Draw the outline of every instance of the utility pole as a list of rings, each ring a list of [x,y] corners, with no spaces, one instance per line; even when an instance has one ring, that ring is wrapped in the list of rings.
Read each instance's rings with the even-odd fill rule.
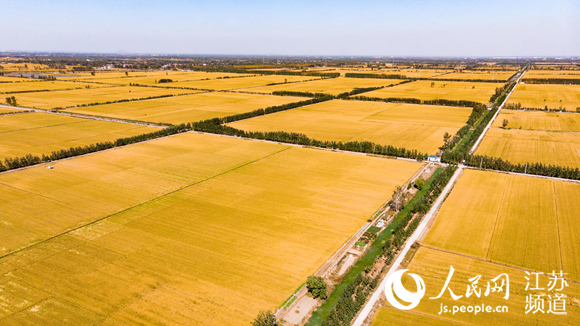
[[[482,169],[483,156],[482,158],[481,156],[480,167],[478,168]]]

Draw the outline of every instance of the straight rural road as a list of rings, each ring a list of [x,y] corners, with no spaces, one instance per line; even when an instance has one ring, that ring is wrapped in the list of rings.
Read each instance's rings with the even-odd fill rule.
[[[463,166],[459,166],[438,198],[415,231],[408,239],[404,247],[391,267],[383,280],[372,295],[369,301],[365,305],[355,320],[352,326],[362,326],[364,322],[369,316],[374,306],[382,296],[388,277],[397,270],[411,247],[423,233],[426,229],[428,224],[435,214],[453,187],[454,183],[462,172]]]

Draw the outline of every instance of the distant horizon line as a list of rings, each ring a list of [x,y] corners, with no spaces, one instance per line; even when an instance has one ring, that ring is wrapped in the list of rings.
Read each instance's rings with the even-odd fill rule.
[[[85,56],[122,56],[131,57],[140,56],[163,57],[181,57],[200,58],[207,57],[236,58],[251,58],[290,59],[294,58],[339,59],[535,59],[580,60],[580,55],[549,55],[545,56],[539,55],[506,55],[484,56],[458,55],[451,55],[447,56],[441,55],[435,55],[431,56],[423,55],[300,55],[278,54],[229,54],[209,53],[205,54],[201,53],[167,53],[145,52],[103,52],[61,51],[12,51],[4,50],[0,52],[0,57],[12,55],[62,55]]]

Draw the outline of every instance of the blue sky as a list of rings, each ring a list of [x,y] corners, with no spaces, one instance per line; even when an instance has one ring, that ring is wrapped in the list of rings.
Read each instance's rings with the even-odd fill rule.
[[[0,8],[3,14],[0,20],[0,51],[29,51],[127,53],[234,54],[279,55],[464,56],[580,56],[580,0],[526,1],[325,1],[108,1],[56,1],[0,0]]]

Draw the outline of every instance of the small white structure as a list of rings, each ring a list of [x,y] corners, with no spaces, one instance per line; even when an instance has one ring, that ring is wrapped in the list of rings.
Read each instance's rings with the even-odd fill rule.
[[[441,161],[440,157],[438,157],[434,155],[430,155],[429,157],[428,155],[428,161],[431,162],[441,162]]]
[[[51,166],[48,166],[48,169],[53,169],[55,167]]]
[[[382,220],[379,220],[376,226],[380,228],[382,228],[384,225],[384,220],[380,219]]]

